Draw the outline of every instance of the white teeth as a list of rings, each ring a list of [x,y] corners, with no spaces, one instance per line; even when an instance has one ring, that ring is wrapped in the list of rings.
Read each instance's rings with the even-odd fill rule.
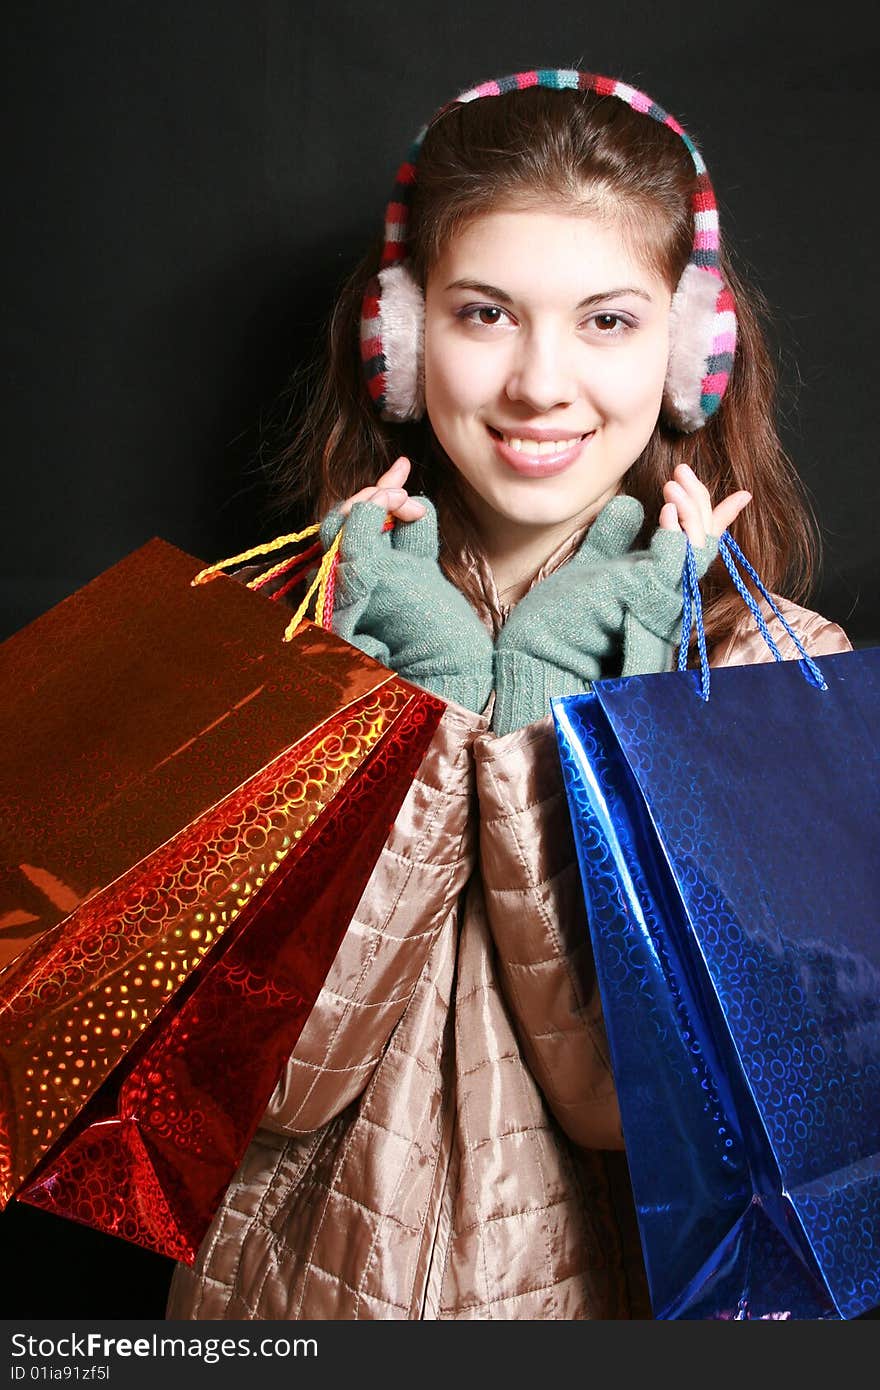
[[[573,447],[580,442],[580,436],[557,441],[540,442],[513,437],[503,436],[504,442],[518,452],[524,452],[538,457],[560,453]]]

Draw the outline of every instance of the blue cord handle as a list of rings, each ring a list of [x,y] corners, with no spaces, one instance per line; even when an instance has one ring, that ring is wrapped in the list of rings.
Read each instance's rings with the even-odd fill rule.
[[[788,633],[809,669],[803,674],[822,690],[829,688],[817,665],[807,653],[800,640],[782,615],[773,599],[733,538],[724,530],[719,539],[719,551],[731,577],[733,583],[755,620],[776,661],[784,660],[771,634],[755,599],[748,591],[736,568],[736,559],[740,562]],[[686,671],[692,626],[695,620],[701,672],[700,696],[705,701],[709,700],[710,672],[706,648],[701,599],[692,544],[688,538],[682,578],[683,592],[682,630],[678,658],[678,671]]]

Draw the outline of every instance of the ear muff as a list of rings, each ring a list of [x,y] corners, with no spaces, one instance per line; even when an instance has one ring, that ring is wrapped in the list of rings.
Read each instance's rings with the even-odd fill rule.
[[[663,400],[663,415],[672,426],[687,434],[703,426],[718,408],[732,369],[737,331],[734,301],[719,269],[719,225],[715,196],[702,157],[679,123],[646,95],[614,79],[575,70],[535,70],[488,81],[465,92],[440,108],[432,120],[447,110],[470,101],[535,86],[579,90],[614,96],[677,133],[690,152],[697,174],[693,198],[694,240],[690,257],[673,296],[670,319],[670,353]],[[397,173],[395,188],[385,213],[385,236],[380,269],[365,290],[361,319],[361,355],[368,391],[381,418],[390,421],[418,420],[424,413],[424,298],[408,266],[408,224],[419,151],[428,128],[424,125]]]

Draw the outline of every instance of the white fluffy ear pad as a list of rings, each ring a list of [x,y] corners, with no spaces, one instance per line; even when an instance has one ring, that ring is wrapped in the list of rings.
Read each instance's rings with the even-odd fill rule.
[[[383,417],[400,421],[420,418],[424,412],[424,300],[422,292],[405,263],[398,263],[379,272],[381,291],[379,306],[379,331],[386,368],[385,405]]]
[[[663,402],[664,412],[671,423],[685,432],[692,432],[705,423],[706,414],[701,405],[702,381],[707,374],[715,340],[723,326],[715,309],[723,285],[717,276],[693,264],[687,264],[672,299],[670,314],[670,348]]]

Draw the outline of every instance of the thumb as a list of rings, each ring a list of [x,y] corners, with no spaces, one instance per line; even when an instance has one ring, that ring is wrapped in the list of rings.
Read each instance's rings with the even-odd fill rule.
[[[319,531],[319,538],[322,548],[326,553],[347,520],[340,507],[334,507],[321,521]]]
[[[592,564],[598,560],[619,558],[629,552],[643,524],[644,512],[642,505],[636,498],[621,494],[611,498],[596,517],[589,529],[577,557],[579,563]]]

